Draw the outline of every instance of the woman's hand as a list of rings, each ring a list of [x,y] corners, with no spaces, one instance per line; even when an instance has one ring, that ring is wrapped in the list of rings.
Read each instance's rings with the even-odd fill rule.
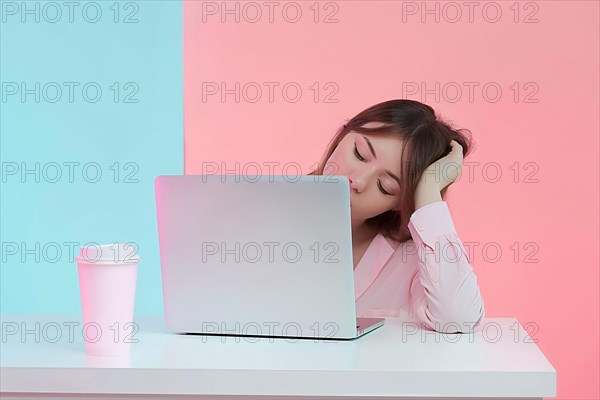
[[[450,142],[451,149],[450,153],[430,165],[424,172],[418,185],[419,188],[425,186],[430,189],[434,188],[438,191],[440,191],[460,177],[462,171],[463,157],[463,148],[459,143],[454,140]]]

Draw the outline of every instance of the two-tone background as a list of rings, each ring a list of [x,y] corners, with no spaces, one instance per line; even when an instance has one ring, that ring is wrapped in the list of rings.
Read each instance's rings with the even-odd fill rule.
[[[595,1],[257,1],[0,1],[1,255],[1,312],[6,313],[80,313],[79,290],[74,255],[86,243],[135,242],[141,257],[136,298],[136,315],[163,313],[153,181],[158,174],[310,172],[338,127],[364,108],[388,99],[408,98],[428,103],[457,126],[471,130],[476,144],[472,157],[466,158],[461,179],[449,189],[447,199],[460,236],[467,248],[485,300],[488,317],[517,317],[558,371],[558,394],[561,399],[599,399],[599,248],[598,215],[599,147],[599,3]]]

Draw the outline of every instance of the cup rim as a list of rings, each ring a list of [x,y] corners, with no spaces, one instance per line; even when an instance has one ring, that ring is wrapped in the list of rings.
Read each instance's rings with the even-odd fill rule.
[[[140,260],[140,257],[136,255],[128,258],[127,260],[123,259],[118,260],[110,259],[100,259],[95,261],[79,255],[75,256],[75,260],[78,264],[83,263],[92,265],[101,264],[112,264],[125,265],[138,264]]]
[[[120,251],[125,251],[124,247],[128,247],[132,246],[132,242],[112,242],[114,243],[97,244],[90,246],[80,246],[79,253],[77,256],[80,260],[91,264],[102,263],[109,263],[126,264],[135,262],[134,260],[139,261],[139,253],[136,251],[131,254],[125,254]],[[114,254],[114,251],[107,251],[115,246],[117,246],[118,250],[117,254]],[[91,249],[96,256],[97,257],[93,257],[88,254]],[[136,250],[135,246],[133,250]]]

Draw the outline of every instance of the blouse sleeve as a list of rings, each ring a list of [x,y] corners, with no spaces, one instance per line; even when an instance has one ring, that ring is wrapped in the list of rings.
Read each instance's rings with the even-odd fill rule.
[[[463,244],[457,234],[446,201],[438,201],[419,208],[412,214],[408,226],[415,244],[418,257],[418,267],[411,284],[411,314],[413,318],[436,331],[447,333],[470,332],[484,319],[485,308],[476,277],[470,264]]]

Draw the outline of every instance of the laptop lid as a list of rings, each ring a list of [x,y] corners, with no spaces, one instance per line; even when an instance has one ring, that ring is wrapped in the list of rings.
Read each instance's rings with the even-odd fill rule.
[[[155,180],[155,190],[166,327],[173,332],[231,334],[291,337],[354,338],[357,334],[351,231],[349,182],[345,176],[318,176],[172,175],[160,175]]]

